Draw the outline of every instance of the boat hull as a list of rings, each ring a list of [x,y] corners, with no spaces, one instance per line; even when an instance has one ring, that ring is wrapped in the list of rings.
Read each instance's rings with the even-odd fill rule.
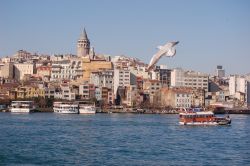
[[[10,111],[12,113],[30,113],[31,111],[31,109],[23,108],[11,108]]]
[[[231,120],[229,119],[230,120],[217,121],[203,122],[179,122],[180,125],[212,125],[210,126],[217,125],[230,125],[231,124]]]
[[[66,111],[60,112],[55,112],[54,110],[54,113],[61,114],[78,114],[78,112],[70,112]]]
[[[53,110],[55,113],[64,114],[78,114],[79,112],[79,108],[77,103],[69,102],[54,102],[53,106]]]
[[[97,112],[95,110],[93,111],[88,110],[84,109],[79,109],[79,114],[95,114]]]
[[[55,114],[56,113],[63,114],[78,114],[79,113],[78,110],[58,110],[54,109]]]
[[[193,126],[200,125],[209,125],[214,126],[215,125],[219,125],[219,123],[215,122],[202,122],[204,123],[198,122],[179,122],[180,125],[195,125]]]
[[[79,113],[82,114],[95,114],[96,112],[96,107],[93,105],[88,105],[80,104],[79,107]]]

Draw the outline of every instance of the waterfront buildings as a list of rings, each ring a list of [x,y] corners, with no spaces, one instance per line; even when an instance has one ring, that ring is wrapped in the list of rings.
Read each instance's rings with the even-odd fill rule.
[[[215,76],[209,78],[207,74],[195,71],[185,70],[180,68],[170,69],[163,65],[154,67],[149,73],[146,69],[147,65],[138,59],[125,56],[116,56],[112,58],[108,55],[95,53],[94,48],[91,48],[89,40],[85,28],[77,41],[77,55],[69,54],[60,55],[55,53],[51,56],[45,55],[40,55],[23,50],[19,50],[14,56],[10,57],[1,58],[0,69],[0,81],[1,87],[0,98],[20,99],[31,98],[44,98],[62,100],[92,100],[108,106],[114,104],[132,107],[148,101],[150,105],[165,106],[169,106],[178,108],[183,107],[201,107],[218,102],[234,101],[236,99],[245,105],[250,102],[249,91],[249,82],[244,77],[238,76],[225,77],[225,70],[219,65],[217,66]]]

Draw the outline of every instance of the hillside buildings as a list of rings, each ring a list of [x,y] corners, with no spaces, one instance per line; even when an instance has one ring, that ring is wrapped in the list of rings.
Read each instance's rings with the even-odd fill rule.
[[[0,99],[15,99],[40,98],[60,100],[73,100],[94,101],[102,104],[107,107],[114,105],[122,105],[126,107],[145,106],[164,108],[178,108],[203,107],[222,102],[237,101],[239,105],[246,105],[250,103],[249,90],[249,81],[246,77],[242,76],[233,75],[229,77],[225,77],[225,70],[219,65],[217,66],[215,76],[212,77],[207,74],[195,71],[185,70],[180,68],[170,69],[163,65],[159,66],[155,66],[153,70],[149,72],[146,69],[147,65],[138,59],[124,56],[116,56],[112,58],[108,55],[95,53],[94,48],[91,48],[90,42],[85,28],[77,41],[76,49],[77,55],[70,54],[60,55],[56,54],[50,55],[40,55],[23,50],[19,50],[13,56],[1,58],[0,67]]]

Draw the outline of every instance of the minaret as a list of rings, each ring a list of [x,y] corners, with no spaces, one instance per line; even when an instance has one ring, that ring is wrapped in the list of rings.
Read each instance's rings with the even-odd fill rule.
[[[83,30],[80,36],[80,38],[77,43],[77,56],[80,57],[87,57],[89,55],[90,47],[90,42],[87,36],[87,34],[85,29],[84,27],[84,32]]]

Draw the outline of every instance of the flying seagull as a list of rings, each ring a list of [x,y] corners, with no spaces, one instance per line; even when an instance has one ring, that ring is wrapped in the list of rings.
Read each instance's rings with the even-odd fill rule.
[[[179,43],[179,41],[175,42],[169,42],[167,43],[163,46],[159,46],[157,47],[159,50],[151,59],[147,69],[147,71],[150,71],[153,67],[163,55],[167,56],[168,57],[173,57],[176,53],[176,49],[173,47]]]

